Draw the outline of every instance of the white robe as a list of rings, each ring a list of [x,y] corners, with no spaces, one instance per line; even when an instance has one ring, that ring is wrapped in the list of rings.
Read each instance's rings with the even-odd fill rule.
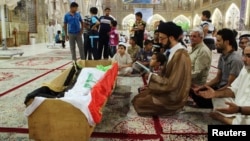
[[[48,42],[51,43],[55,42],[54,41],[54,37],[55,33],[54,35],[55,31],[54,25],[53,27],[51,24],[51,26],[48,25],[46,30],[48,38]]]
[[[214,98],[212,99],[214,108],[221,108],[226,106],[224,103],[227,101],[233,102],[238,105],[241,106],[250,106],[250,70],[245,69],[245,67],[243,67],[239,75],[234,81],[231,85],[230,89],[234,92],[235,98]],[[232,114],[233,115],[224,114],[223,115],[228,117],[232,116],[236,116],[236,118],[234,118],[232,124],[250,124],[250,115]]]

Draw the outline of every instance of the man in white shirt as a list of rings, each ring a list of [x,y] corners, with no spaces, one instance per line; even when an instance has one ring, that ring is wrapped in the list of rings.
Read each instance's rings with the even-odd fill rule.
[[[52,23],[53,22],[49,22],[49,26],[48,24],[46,31],[48,35],[48,42],[51,43],[54,41],[55,31],[55,29]]]
[[[231,86],[223,90],[218,91],[214,91],[211,87],[207,86],[206,85],[207,90],[205,91],[201,91],[197,94],[205,98],[212,98],[213,105],[215,111],[211,113],[211,117],[220,121],[221,121],[226,124],[250,124],[249,108],[250,104],[250,51],[250,46],[249,46],[244,49],[244,50],[242,59],[245,65],[242,69],[239,75],[231,85]]]

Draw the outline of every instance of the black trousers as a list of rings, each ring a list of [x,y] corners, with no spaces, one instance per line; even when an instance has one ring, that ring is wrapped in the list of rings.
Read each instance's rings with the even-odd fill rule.
[[[203,41],[207,46],[210,50],[214,50],[216,47],[215,48],[215,43],[214,39],[205,39],[207,38],[203,39]]]
[[[109,57],[109,38],[108,34],[102,33],[99,34],[99,38],[98,53],[98,59],[102,59],[102,56],[104,59],[108,59]]]
[[[92,60],[92,51],[90,41],[89,35],[86,33],[84,33],[84,46],[85,60]]]
[[[212,99],[206,99],[202,97],[196,95],[192,89],[191,89],[189,94],[190,96],[194,101],[199,108],[213,108]]]
[[[191,88],[189,96],[194,100],[198,107],[199,106],[201,108],[213,108],[212,99],[206,99],[202,97],[196,95],[192,89]],[[211,87],[215,90],[217,90],[225,86],[225,85],[221,86],[213,86]]]
[[[140,45],[140,48],[144,48],[143,47],[144,36],[141,36],[135,35],[136,43],[139,47]]]
[[[65,41],[64,40],[61,40],[56,42],[57,43],[62,43],[62,47],[65,48]]]

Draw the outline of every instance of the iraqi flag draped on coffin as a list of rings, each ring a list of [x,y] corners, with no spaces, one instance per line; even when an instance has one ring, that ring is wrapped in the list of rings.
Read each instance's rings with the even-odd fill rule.
[[[58,99],[64,101],[71,104],[75,107],[79,109],[86,117],[88,121],[89,124],[93,126],[96,124],[100,123],[100,122],[102,118],[102,109],[111,93],[115,83],[118,71],[118,65],[117,63],[113,63],[111,67],[106,71],[101,70],[96,68],[87,68],[87,67],[82,69],[73,88],[65,92],[65,96]],[[47,98],[39,97],[35,97],[34,101],[27,107],[25,111],[25,115],[28,116],[32,114],[39,105]]]

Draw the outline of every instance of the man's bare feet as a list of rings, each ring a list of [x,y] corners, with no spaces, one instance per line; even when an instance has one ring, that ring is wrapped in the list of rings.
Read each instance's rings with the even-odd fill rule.
[[[217,112],[210,112],[209,116],[210,114],[210,118],[211,117],[216,120],[223,122],[223,123],[231,125],[234,118],[235,117],[225,117],[219,113]]]

